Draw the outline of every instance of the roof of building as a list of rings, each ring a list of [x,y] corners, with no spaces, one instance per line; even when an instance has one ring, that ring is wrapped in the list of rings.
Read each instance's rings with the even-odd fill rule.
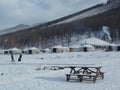
[[[106,46],[111,45],[109,43],[100,39],[93,37],[91,38],[85,39],[81,41],[80,41],[76,43],[83,44],[96,45],[102,46]]]

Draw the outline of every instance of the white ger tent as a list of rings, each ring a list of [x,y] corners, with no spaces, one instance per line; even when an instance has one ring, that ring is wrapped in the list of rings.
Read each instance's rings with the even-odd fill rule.
[[[31,47],[31,48],[24,49],[27,55],[28,54],[36,54],[40,53],[40,49],[35,47]]]
[[[60,45],[56,45],[58,46],[53,46],[52,49],[53,54],[54,53],[58,53],[69,52],[70,51],[68,47],[64,47]]]
[[[63,47],[63,52],[70,52],[70,51],[69,47]]]
[[[41,51],[44,53],[51,53],[51,50],[48,48],[44,49]]]
[[[71,45],[70,47],[69,45],[70,51],[71,52],[78,52],[82,51],[80,47],[82,46],[78,45]]]
[[[83,51],[86,52],[91,51],[95,51],[95,50],[94,46],[90,45],[83,45]]]
[[[12,48],[8,50],[10,54],[12,52],[14,54],[19,54],[23,52],[19,49],[15,47],[16,48]]]
[[[52,47],[52,52],[55,53],[62,53],[63,51],[63,46],[59,45],[55,46]]]
[[[84,51],[85,52],[90,51],[94,51],[95,50],[94,46],[90,45],[81,45],[75,44],[77,45],[72,45],[68,48],[70,48],[70,52],[77,52]]]

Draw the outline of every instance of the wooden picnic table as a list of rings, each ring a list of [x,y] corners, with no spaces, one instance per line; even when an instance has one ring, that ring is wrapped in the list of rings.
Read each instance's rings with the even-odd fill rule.
[[[70,66],[65,68],[70,68],[70,73],[69,74],[66,74],[66,79],[68,82],[71,76],[77,76],[79,78],[80,82],[82,82],[82,80],[85,80],[85,77],[89,77],[90,79],[89,80],[92,80],[95,83],[97,77],[102,77],[102,79],[104,79],[104,72],[101,72],[101,66]],[[92,79],[91,78],[92,78]],[[87,80],[88,80],[88,79]]]

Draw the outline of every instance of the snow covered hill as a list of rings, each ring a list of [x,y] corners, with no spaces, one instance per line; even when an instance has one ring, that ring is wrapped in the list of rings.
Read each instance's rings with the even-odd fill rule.
[[[107,4],[102,4],[97,6],[99,7],[96,7],[87,11],[87,12],[82,13],[73,17],[71,17],[67,19],[57,23],[57,24],[70,22],[80,19],[81,19],[95,15],[102,13],[114,8],[118,7],[120,5],[120,1],[117,1],[117,0],[113,3]]]
[[[112,8],[116,8],[120,6],[120,0],[113,0],[111,3],[99,4],[84,10],[73,14],[67,16],[59,19],[57,19],[54,21],[53,22],[57,21],[55,22],[57,23],[51,24],[53,25],[65,23],[70,22],[81,19],[95,15],[106,12],[109,10],[114,9]]]

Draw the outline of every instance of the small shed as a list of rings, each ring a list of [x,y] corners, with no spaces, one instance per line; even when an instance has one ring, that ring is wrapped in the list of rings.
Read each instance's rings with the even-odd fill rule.
[[[12,48],[8,50],[10,52],[8,53],[19,54],[23,52],[19,49],[17,48],[16,48]]]
[[[36,54],[40,53],[40,49],[35,47],[32,47],[27,49],[27,54]]]

